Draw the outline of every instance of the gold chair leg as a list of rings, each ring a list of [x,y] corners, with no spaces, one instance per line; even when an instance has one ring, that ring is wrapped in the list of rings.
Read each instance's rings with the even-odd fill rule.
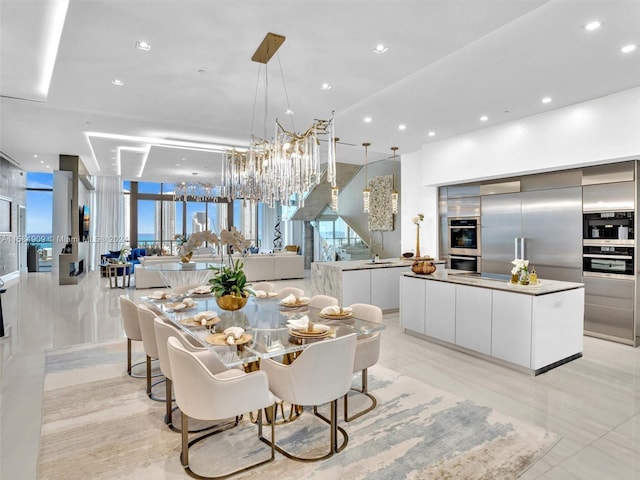
[[[273,461],[275,457],[275,451],[273,447],[271,449],[271,454],[269,458],[250,465],[226,474],[218,476],[203,476],[191,470],[189,464],[189,448],[195,444],[211,436],[237,426],[240,417],[236,417],[236,421],[224,424],[218,429],[201,436],[190,441],[188,439],[188,417],[181,411],[182,429],[182,444],[180,458],[181,463],[186,473],[193,478],[204,480],[222,479],[227,478],[238,473],[246,471],[267,463]],[[260,410],[258,414],[259,419],[258,423],[259,427],[259,438],[264,441],[261,437],[262,411]],[[273,422],[271,428],[272,440],[275,432]]]
[[[314,407],[314,415],[323,421],[329,424],[330,428],[329,452],[323,456],[310,458],[306,457],[300,457],[284,450],[284,449],[273,442],[276,450],[287,458],[303,462],[311,462],[328,459],[336,453],[341,452],[348,445],[348,435],[346,431],[338,425],[337,404],[337,399],[332,401],[330,406],[331,410],[331,417],[329,420],[317,411],[317,407]],[[342,435],[343,441],[339,446],[338,444],[338,432]]]
[[[365,409],[352,416],[349,416],[348,411],[348,391],[344,398],[344,422],[350,422],[356,419],[373,410],[377,405],[377,399],[372,394],[368,392],[368,369],[362,369],[362,388],[361,390],[354,388],[350,389],[356,392],[361,393],[368,397],[371,401],[371,405]]]

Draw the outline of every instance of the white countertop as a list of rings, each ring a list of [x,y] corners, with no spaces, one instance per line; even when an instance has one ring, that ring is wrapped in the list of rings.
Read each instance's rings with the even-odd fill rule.
[[[410,267],[414,259],[386,258],[388,259],[381,259],[377,262],[373,262],[369,260],[335,261],[336,262],[312,262],[319,267],[334,268],[344,271],[358,270],[382,268],[387,268]],[[436,264],[443,264],[445,261],[432,260]]]
[[[459,271],[444,270],[438,270],[432,274],[424,275],[412,273],[404,273],[405,276],[413,277],[433,281],[437,281],[478,287],[531,295],[543,295],[580,288],[584,288],[585,284],[543,279],[539,279],[537,285],[526,285],[512,284],[507,281],[466,274],[460,274]]]

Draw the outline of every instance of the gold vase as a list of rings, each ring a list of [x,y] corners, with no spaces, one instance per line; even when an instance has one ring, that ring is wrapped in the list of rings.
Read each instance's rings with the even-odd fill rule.
[[[417,258],[421,257],[420,250],[420,227],[418,224],[417,226],[416,244],[415,257]]]
[[[229,311],[235,311],[240,309],[244,307],[248,300],[248,296],[244,297],[241,297],[233,295],[224,295],[220,297],[215,296],[215,299],[217,304],[221,309]]]

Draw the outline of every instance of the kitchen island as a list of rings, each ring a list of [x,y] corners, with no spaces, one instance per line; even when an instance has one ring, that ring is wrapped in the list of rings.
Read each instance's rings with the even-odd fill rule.
[[[311,271],[312,295],[323,294],[332,296],[338,299],[341,305],[347,306],[356,303],[365,303],[377,305],[384,311],[399,309],[399,288],[400,278],[403,274],[411,271],[412,260],[394,259],[382,259],[377,262],[366,260],[327,262],[312,262]]]
[[[431,275],[403,274],[400,283],[400,319],[405,331],[425,339],[536,375],[582,356],[583,346],[584,300],[584,284],[541,279],[537,285],[527,286],[444,270],[440,270]]]

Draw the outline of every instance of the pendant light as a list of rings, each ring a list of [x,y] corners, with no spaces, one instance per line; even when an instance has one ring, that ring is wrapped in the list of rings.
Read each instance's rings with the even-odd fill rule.
[[[391,200],[392,214],[398,214],[398,206],[399,194],[395,187],[396,167],[396,162],[395,164],[396,156],[396,152],[398,149],[398,147],[390,147],[393,152],[393,166],[392,185]]]
[[[370,195],[371,191],[368,187],[368,148],[370,145],[370,143],[366,142],[362,144],[365,149],[365,187],[363,190],[363,213],[369,213],[370,209]]]
[[[336,184],[336,176],[334,173],[331,191],[331,200],[330,207],[333,211],[338,212],[339,197],[338,199],[339,193],[339,189]],[[340,138],[334,137],[333,147],[334,149],[334,159],[335,157],[335,152],[337,143]]]

